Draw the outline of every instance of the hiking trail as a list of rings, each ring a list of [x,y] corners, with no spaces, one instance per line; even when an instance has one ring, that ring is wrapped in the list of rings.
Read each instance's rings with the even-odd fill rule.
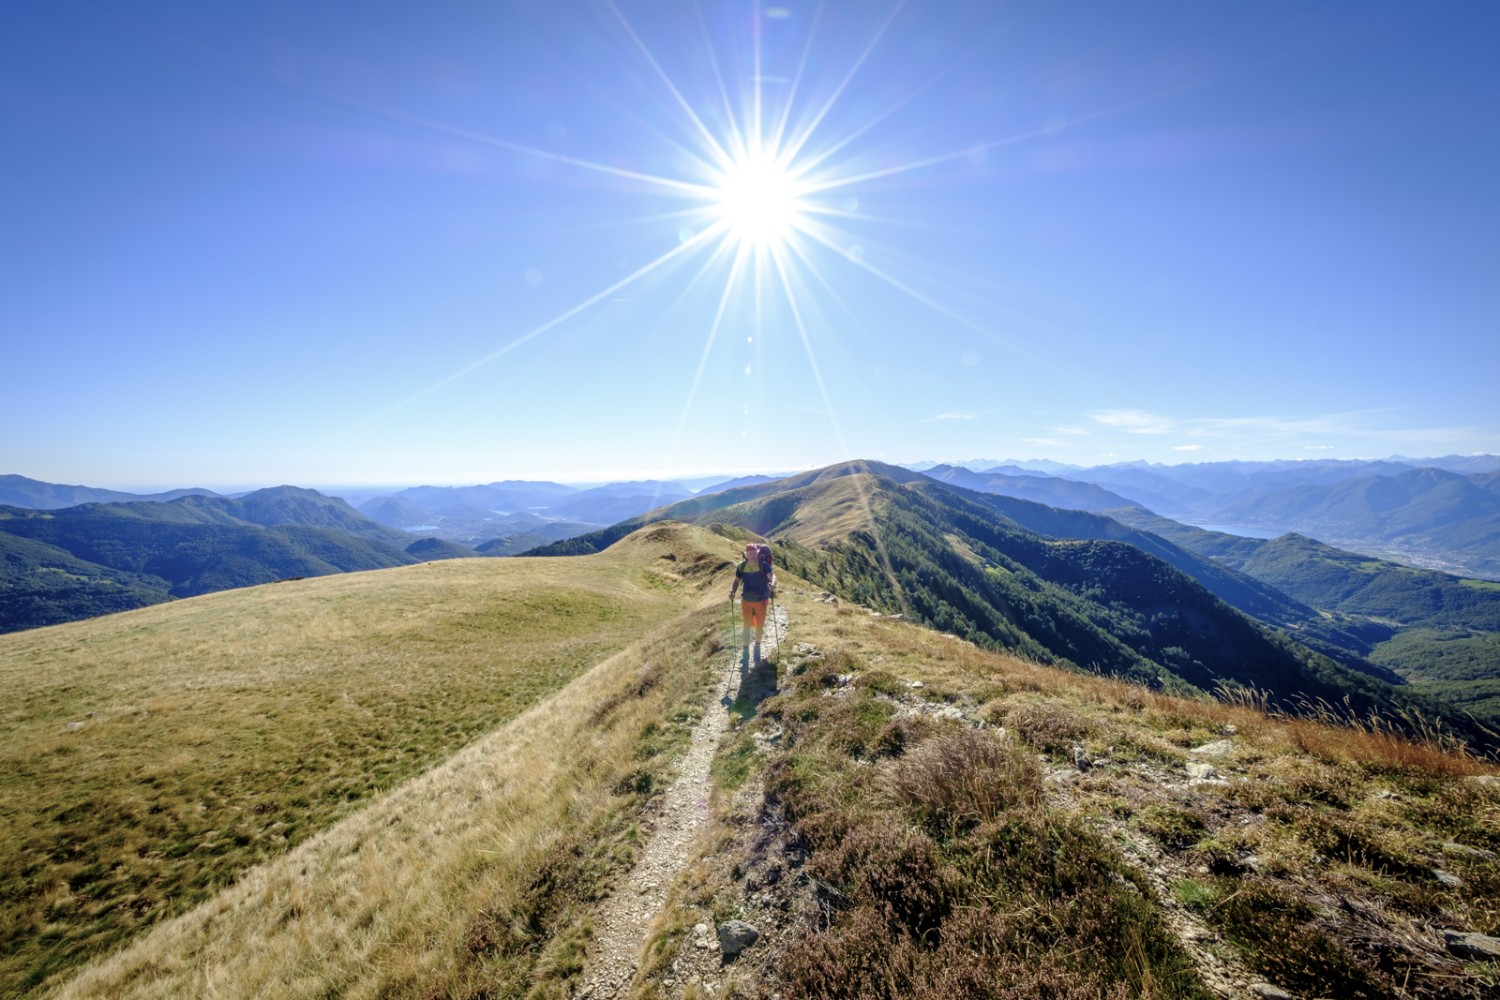
[[[618,881],[595,915],[596,932],[590,945],[581,984],[572,995],[580,1000],[604,1000],[629,995],[653,921],[662,910],[679,873],[696,857],[695,842],[710,816],[710,765],[729,724],[729,706],[735,701],[748,677],[757,671],[753,662],[746,669],[736,637],[725,650],[722,669],[691,736],[690,746],[678,764],[678,776],[664,794],[649,806],[642,822],[647,829],[646,840],[634,869]],[[788,618],[784,605],[774,605],[762,647],[762,660],[768,660],[786,634]]]

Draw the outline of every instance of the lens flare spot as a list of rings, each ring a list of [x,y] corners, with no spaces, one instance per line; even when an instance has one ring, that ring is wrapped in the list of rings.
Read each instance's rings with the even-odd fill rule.
[[[788,238],[800,219],[799,191],[794,177],[774,156],[756,153],[731,164],[716,183],[718,211],[731,232],[740,242],[767,247],[776,245]]]

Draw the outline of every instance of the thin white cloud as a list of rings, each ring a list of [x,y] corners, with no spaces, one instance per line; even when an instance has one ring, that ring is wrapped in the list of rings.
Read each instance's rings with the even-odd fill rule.
[[[1188,444],[1184,445],[1171,446],[1173,451],[1184,452],[1195,452],[1204,450],[1207,446],[1200,444]]]
[[[1088,416],[1094,422],[1133,434],[1166,434],[1178,430],[1178,421],[1142,410],[1130,409],[1093,410]]]

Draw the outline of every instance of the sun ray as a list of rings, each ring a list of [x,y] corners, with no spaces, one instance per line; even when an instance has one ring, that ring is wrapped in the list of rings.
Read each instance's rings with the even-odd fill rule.
[[[720,235],[718,226],[713,226],[682,243],[626,276],[528,332],[515,338],[496,350],[446,376],[434,383],[376,412],[335,434],[336,438],[363,428],[398,411],[467,376],[560,325],[689,251],[698,248]]]
[[[811,172],[868,132],[881,125],[902,109],[966,64],[984,47],[984,43],[977,43],[963,56],[949,64],[943,71],[932,76],[925,82],[907,92],[904,96],[848,134],[820,152],[802,161],[802,169]]]
[[[940,303],[859,257],[847,253],[836,245],[827,235],[818,231],[819,227],[803,226],[802,232],[826,247],[834,253],[944,316],[1011,350],[1021,350],[1020,346],[990,329],[951,310]]]
[[[800,152],[803,146],[841,98],[844,92],[865,62],[874,51],[905,4],[905,0],[901,0],[892,10],[854,61],[851,67],[798,138],[789,144],[787,154],[789,158],[795,158]]]
[[[710,30],[700,4],[695,3],[694,8],[700,28],[703,34],[704,47],[718,91],[721,111],[729,124],[724,141],[731,145],[729,152],[732,158],[745,155],[745,150],[737,111],[729,95]]]
[[[817,386],[841,453],[847,461],[852,460],[852,453],[849,448],[815,355],[795,292],[788,274],[783,254],[777,249],[769,254],[774,263],[813,377]],[[904,615],[911,615],[911,609],[903,588],[896,574],[879,532],[868,493],[861,478],[854,475],[853,482],[860,499],[879,559]]]
[[[909,173],[929,167],[959,160],[1033,139],[1053,135],[1059,131],[1126,111],[1164,98],[1173,92],[1159,94],[1126,102],[1059,122],[1052,122],[1042,126],[994,140],[864,173],[835,177],[820,183],[810,183],[807,188],[807,194],[819,194],[861,183]]]
[[[393,110],[366,105],[354,105],[365,111],[393,120],[462,139],[585,170],[641,182],[687,194],[700,198],[711,196],[713,190],[702,184],[676,178],[644,173],[554,152],[513,142],[471,130]]]
[[[668,460],[675,459],[684,429],[710,356],[723,322],[731,295],[748,250],[742,243],[735,248],[735,256],[728,275],[695,372],[688,391],[674,434]]]
[[[784,150],[784,141],[792,110],[795,105],[796,96],[801,86],[823,16],[824,6],[820,3],[814,13],[812,23],[808,29],[807,40],[802,51],[797,68],[791,79],[787,94],[781,105],[781,113],[774,133],[771,139],[770,148],[785,156],[785,165],[789,166],[795,154]]]
[[[656,73],[672,95],[681,109],[703,138],[705,146],[720,164],[731,162],[731,158],[727,152],[680,91],[613,0],[606,0],[606,4],[616,17],[643,57]]]

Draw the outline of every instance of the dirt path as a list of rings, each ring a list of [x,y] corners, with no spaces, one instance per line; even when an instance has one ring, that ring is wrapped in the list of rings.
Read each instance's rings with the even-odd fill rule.
[[[728,708],[742,692],[749,695],[751,686],[764,687],[767,664],[758,669],[741,658],[737,638],[725,652],[721,673],[691,738],[690,747],[679,764],[678,777],[643,820],[648,828],[647,839],[636,866],[616,886],[595,915],[595,931],[581,985],[573,995],[581,1000],[607,1000],[628,995],[652,921],[663,907],[677,875],[696,854],[695,839],[709,817],[710,765],[729,723]],[[768,659],[786,633],[788,617],[784,606],[775,605],[772,625],[767,630],[761,658]]]

